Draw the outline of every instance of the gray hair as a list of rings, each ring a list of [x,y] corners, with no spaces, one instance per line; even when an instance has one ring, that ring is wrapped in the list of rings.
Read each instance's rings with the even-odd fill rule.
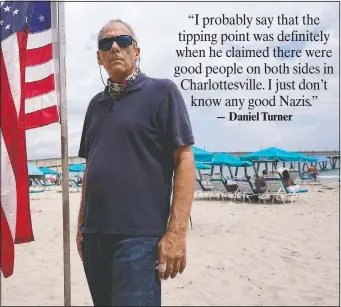
[[[97,43],[98,43],[104,30],[106,26],[112,23],[120,23],[127,27],[130,30],[132,38],[137,42],[136,34],[135,33],[132,27],[127,23],[120,19],[114,19],[112,20],[111,20],[106,24],[102,27],[98,34],[97,39]]]

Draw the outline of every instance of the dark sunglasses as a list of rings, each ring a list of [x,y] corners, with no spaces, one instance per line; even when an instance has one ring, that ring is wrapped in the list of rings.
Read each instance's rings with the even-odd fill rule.
[[[119,35],[121,36],[102,38],[104,39],[99,40],[98,45],[99,50],[106,51],[111,49],[114,42],[116,42],[119,47],[122,48],[130,46],[133,42],[137,42],[129,35]]]

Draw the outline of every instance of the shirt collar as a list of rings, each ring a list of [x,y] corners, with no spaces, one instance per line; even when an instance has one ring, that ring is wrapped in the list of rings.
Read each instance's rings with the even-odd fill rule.
[[[141,89],[142,87],[148,80],[147,76],[143,73],[141,73],[136,77],[135,81],[125,90],[128,92],[136,91]]]
[[[125,94],[136,91],[140,90],[143,86],[148,80],[148,78],[144,73],[140,73],[136,78],[132,84],[125,90]],[[98,102],[102,102],[109,99],[112,99],[108,93],[108,89],[107,85],[102,93],[104,93],[103,94],[99,100],[98,101]]]

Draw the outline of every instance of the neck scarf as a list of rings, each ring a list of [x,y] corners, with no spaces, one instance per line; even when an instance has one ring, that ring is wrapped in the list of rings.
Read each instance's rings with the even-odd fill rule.
[[[130,86],[141,72],[139,69],[140,68],[135,68],[135,69],[132,74],[127,77],[122,81],[118,83],[113,82],[110,77],[107,81],[107,86],[109,95],[113,98],[117,98],[121,95],[124,90]]]

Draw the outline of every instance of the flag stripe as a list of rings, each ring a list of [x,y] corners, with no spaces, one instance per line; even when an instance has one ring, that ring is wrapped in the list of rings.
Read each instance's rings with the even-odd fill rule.
[[[17,34],[14,34],[1,42],[1,50],[3,54],[4,58],[5,72],[6,70],[7,77],[11,91],[13,99],[16,109],[18,116],[20,109],[21,94],[20,75],[20,69],[19,54],[18,39]],[[2,80],[1,83],[2,86]]]
[[[52,74],[54,74],[54,62],[52,59],[51,61],[44,63],[43,64],[29,67],[26,68],[26,75],[25,79],[26,83],[28,83],[41,80],[46,78]]]
[[[17,208],[17,202],[16,181],[12,166],[8,152],[6,144],[3,137],[3,134],[1,133],[1,185],[2,192],[1,195],[1,204],[6,204],[5,208],[2,208],[7,221],[7,224],[11,233],[12,241],[14,241],[15,237],[16,224]]]
[[[52,41],[52,31],[50,28],[49,30],[37,33],[30,33],[28,36],[27,50],[28,49],[34,49],[42,47],[51,43]]]
[[[18,167],[15,173],[17,188],[17,207],[20,203],[20,211],[17,211],[16,230],[15,239],[14,243],[24,243],[34,241],[30,212],[29,193],[29,182],[27,164],[26,139],[25,126],[24,120],[25,118],[25,97],[23,96],[24,90],[26,66],[25,68],[26,56],[26,50],[28,35],[28,28],[26,31],[17,33],[19,49],[21,91],[22,95],[21,100],[21,106],[18,121],[20,136],[19,140],[17,140],[19,147],[15,157],[16,158]]]
[[[9,277],[13,274],[14,266],[14,246],[13,241],[7,220],[6,221],[5,215],[3,209],[3,204],[1,200],[1,219],[0,217],[1,223],[1,232],[0,236],[1,240],[1,251],[0,253],[1,257],[0,261],[1,267],[2,272],[5,278]]]
[[[56,29],[58,24],[57,17],[56,4],[49,2],[34,2],[35,7],[30,25],[28,37],[27,54],[30,59],[26,64],[26,91],[25,95],[26,101],[26,110],[25,121],[27,121],[25,126],[27,131],[33,127],[41,127],[45,123],[59,122],[59,116],[58,107],[50,109],[53,105],[58,106],[58,100],[59,96],[51,93],[56,90],[57,80],[57,70],[59,63],[59,57],[58,48],[54,48],[58,45],[58,37]],[[35,120],[39,121],[36,123],[32,122]],[[47,116],[46,120],[42,116]],[[50,97],[54,97],[55,101]],[[38,114],[33,114],[34,111]]]
[[[48,62],[49,61],[53,59],[52,47],[52,43],[47,45],[40,48],[27,50],[27,57],[26,66],[32,66],[37,65]]]
[[[17,206],[20,205],[20,212],[17,210],[16,221],[15,242],[29,242],[33,240],[32,226],[30,217],[29,200],[28,175],[27,166],[25,127],[23,122],[24,116],[24,107],[20,108],[19,116],[17,116],[12,96],[11,95],[11,89],[7,78],[2,78],[1,83],[1,101],[7,102],[1,104],[1,129],[4,141],[15,177],[17,198]],[[18,37],[19,49],[25,44],[25,33],[18,33],[17,36]],[[6,71],[4,54],[2,52],[0,62],[0,67],[1,71]],[[21,84],[24,84],[24,78],[25,68],[22,64],[20,68],[21,78]],[[25,49],[19,53],[20,61],[24,61],[25,53]],[[21,104],[24,106],[24,99],[22,98]]]
[[[26,115],[27,115],[40,109],[44,109],[55,105],[55,103],[57,95],[56,91],[53,91],[45,95],[36,97],[29,99],[26,100],[26,112],[25,110]]]
[[[39,110],[39,112],[35,112],[29,113],[25,115],[25,128],[26,130],[35,128],[51,124],[56,122],[56,118],[58,118],[59,117],[58,108],[55,104],[54,106]]]
[[[42,95],[49,93],[54,90],[55,90],[55,82],[54,75],[52,74],[48,76],[48,77],[41,80],[32,82],[26,83],[25,90],[25,95],[26,99],[30,99],[30,98]]]
[[[28,2],[7,2],[17,14],[8,13],[4,10],[1,11],[1,20],[6,22],[11,28],[1,32],[0,66],[1,80],[0,103],[1,109],[0,115],[1,117],[1,267],[4,277],[8,277],[13,274],[14,262],[14,243],[33,242],[33,235],[29,202],[29,194],[26,146],[25,125],[24,121],[25,117],[25,98],[24,94],[26,63],[26,52],[28,32],[28,26],[26,23],[29,19],[33,8],[32,4]]]
[[[17,159],[17,153],[19,149],[18,142],[19,137],[20,139],[20,130],[18,116],[15,107],[13,99],[11,94],[11,90],[10,85],[7,78],[2,78],[1,83],[1,102],[6,102],[1,104],[1,129],[4,140],[8,154],[11,160],[11,164],[15,174],[19,170],[16,166]],[[1,71],[6,71],[4,56],[2,52],[0,60],[0,67]]]

